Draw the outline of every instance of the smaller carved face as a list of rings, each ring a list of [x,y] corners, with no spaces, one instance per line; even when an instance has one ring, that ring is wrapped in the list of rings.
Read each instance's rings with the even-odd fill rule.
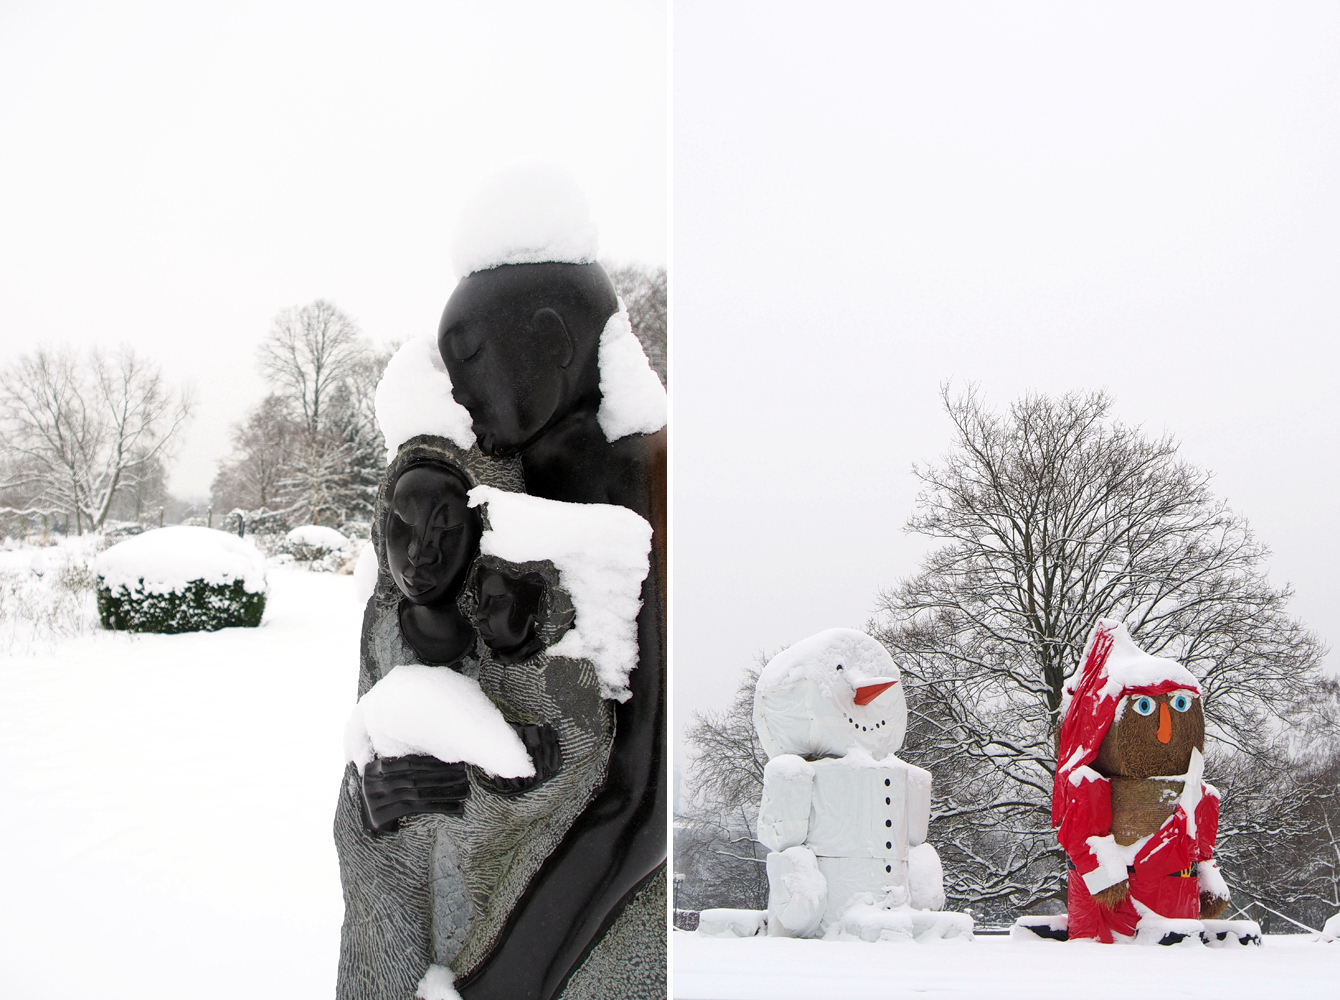
[[[454,600],[460,592],[468,568],[478,549],[483,527],[479,512],[467,506],[468,487],[462,476],[444,465],[411,466],[399,476],[393,490],[386,522],[386,544],[389,569],[397,586],[410,602],[420,605],[432,605]]]
[[[1158,695],[1132,694],[1125,696],[1117,718],[1102,743],[1093,767],[1104,775],[1140,778],[1185,774],[1189,766],[1191,750],[1195,748],[1203,752],[1205,727],[1200,698],[1193,690],[1178,690]]]
[[[486,645],[506,658],[521,658],[538,648],[537,630],[544,587],[544,581],[536,574],[513,575],[496,568],[482,567],[477,574],[477,628]]]

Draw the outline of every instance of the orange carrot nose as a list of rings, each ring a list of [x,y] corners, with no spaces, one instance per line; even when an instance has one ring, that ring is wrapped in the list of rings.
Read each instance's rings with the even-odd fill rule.
[[[1157,737],[1161,743],[1168,743],[1171,738],[1171,718],[1166,704],[1160,702],[1160,719],[1157,731]]]
[[[855,704],[862,706],[868,705],[875,698],[883,692],[898,682],[896,680],[884,683],[876,684],[859,687],[855,689]]]

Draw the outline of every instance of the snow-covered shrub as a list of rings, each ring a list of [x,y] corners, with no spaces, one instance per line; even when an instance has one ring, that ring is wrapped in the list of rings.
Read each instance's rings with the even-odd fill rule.
[[[41,546],[5,545],[0,553],[0,652],[13,654],[39,652],[57,641],[91,633],[99,627],[94,591],[97,579],[89,564],[102,545],[101,537],[92,534],[63,540],[57,545]]]
[[[286,545],[284,551],[292,555],[295,560],[307,564],[311,570],[333,572],[340,568],[352,555],[356,555],[357,548],[348,537],[332,527],[308,524],[296,527],[289,531],[285,537]]]
[[[264,611],[266,592],[264,559],[254,545],[225,532],[202,527],[180,525],[149,531],[113,546],[93,562],[98,579],[97,599],[99,615],[104,628],[167,633],[259,625]]]

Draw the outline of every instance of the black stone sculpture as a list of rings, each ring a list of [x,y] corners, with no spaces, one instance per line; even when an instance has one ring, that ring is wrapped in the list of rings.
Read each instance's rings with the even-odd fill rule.
[[[639,661],[629,680],[633,697],[615,707],[615,734],[605,782],[530,882],[489,955],[455,986],[467,1000],[548,1000],[558,994],[617,919],[626,903],[663,871],[665,855],[665,430],[607,440],[598,418],[600,399],[599,339],[618,302],[609,278],[598,264],[543,263],[502,265],[463,278],[446,306],[439,329],[439,347],[452,380],[454,397],[469,411],[480,449],[489,456],[520,456],[527,494],[565,502],[618,504],[633,510],[654,526],[652,570],[642,587],[643,608],[638,620]],[[611,982],[607,996],[642,996],[635,986]]]

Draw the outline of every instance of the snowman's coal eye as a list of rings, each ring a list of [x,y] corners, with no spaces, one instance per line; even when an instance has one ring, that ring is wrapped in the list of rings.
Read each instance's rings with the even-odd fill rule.
[[[1178,693],[1170,702],[1171,706],[1178,712],[1186,712],[1189,708],[1191,704],[1191,698],[1187,695],[1183,693]]]
[[[1136,712],[1143,716],[1148,716],[1153,713],[1155,705],[1153,699],[1147,696],[1142,696],[1134,701],[1133,706]]]

